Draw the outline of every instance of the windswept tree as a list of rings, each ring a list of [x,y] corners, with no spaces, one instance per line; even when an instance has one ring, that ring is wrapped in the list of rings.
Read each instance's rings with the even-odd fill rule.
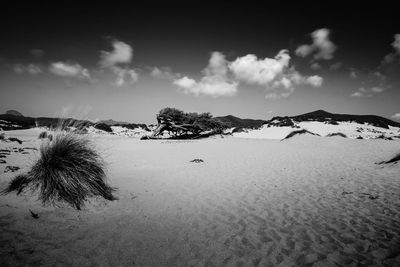
[[[225,124],[212,117],[211,113],[186,113],[182,111],[175,108],[163,108],[157,116],[158,125],[154,131],[153,136],[161,135],[164,131],[168,131],[172,136],[199,136],[199,135],[207,132],[212,134],[217,133],[221,133],[225,127],[226,128]]]

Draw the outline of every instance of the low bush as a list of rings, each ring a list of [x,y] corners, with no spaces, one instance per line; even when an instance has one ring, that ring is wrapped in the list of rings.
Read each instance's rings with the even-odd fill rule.
[[[40,157],[33,165],[28,173],[15,177],[3,191],[4,194],[16,191],[18,195],[27,188],[33,191],[40,189],[39,198],[43,204],[59,201],[66,202],[79,210],[86,199],[93,196],[101,196],[108,200],[116,200],[112,193],[115,190],[109,186],[106,182],[105,166],[101,157],[95,149],[91,141],[85,136],[81,136],[71,133],[57,133],[54,137],[52,141],[43,143],[40,149]]]

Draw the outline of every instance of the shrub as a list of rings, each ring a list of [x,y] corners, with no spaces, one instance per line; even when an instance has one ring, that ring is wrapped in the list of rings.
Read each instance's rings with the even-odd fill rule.
[[[46,131],[42,131],[39,135],[38,138],[40,139],[44,139],[48,137],[48,136]]]
[[[304,129],[299,130],[293,131],[290,133],[284,138],[282,140],[288,139],[296,135],[305,134],[318,135],[316,134],[311,132]]]
[[[117,199],[112,195],[113,190],[106,182],[106,177],[104,164],[102,159],[95,149],[92,143],[88,138],[71,133],[59,133],[54,136],[52,141],[44,143],[40,149],[40,157],[34,164],[28,173],[15,177],[10,183],[7,188],[3,190],[3,194],[15,191],[19,194],[28,186],[33,192],[40,188],[39,198],[43,204],[50,203],[54,204],[57,200],[66,202],[79,210],[84,203],[87,197],[97,196],[101,196],[108,200],[113,200]]]
[[[22,144],[23,142],[23,141],[17,138],[13,137],[10,137],[7,139],[11,142],[19,142],[17,143]]]
[[[104,123],[97,123],[99,124],[95,124],[94,127],[94,128],[105,131],[110,133],[112,132],[112,128],[108,125]]]
[[[396,155],[396,156],[389,160],[384,163],[391,163],[396,162],[400,160],[400,153]]]
[[[344,138],[348,137],[344,134],[339,132],[335,133],[331,133],[326,136],[328,137],[339,136]]]
[[[163,108],[157,116],[158,126],[164,125],[163,129],[154,133],[157,135],[162,134],[163,131],[169,131],[175,135],[188,135],[189,132],[196,135],[200,134],[202,132],[211,131],[215,133],[220,133],[226,126],[224,123],[212,117],[211,113],[186,113],[180,110],[173,108]]]

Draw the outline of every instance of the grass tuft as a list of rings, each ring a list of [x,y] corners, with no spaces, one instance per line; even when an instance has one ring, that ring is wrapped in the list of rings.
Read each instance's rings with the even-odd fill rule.
[[[48,135],[46,131],[42,131],[39,135],[38,137],[39,139],[43,139],[47,138]]]
[[[396,162],[400,160],[400,153],[396,155],[396,156],[389,160],[383,163],[392,163]]]
[[[54,204],[57,201],[65,202],[79,210],[84,205],[84,201],[89,197],[96,196],[100,196],[108,200],[113,200],[117,199],[112,194],[115,189],[109,186],[106,182],[106,178],[104,162],[95,149],[93,144],[86,136],[82,136],[72,133],[63,133],[61,132],[54,135],[51,141],[43,143],[40,149],[40,157],[34,164],[29,172],[24,175],[20,175],[14,178],[3,192],[5,194],[16,191],[18,195],[27,188],[33,191],[40,190],[39,197],[43,204],[50,203]]]

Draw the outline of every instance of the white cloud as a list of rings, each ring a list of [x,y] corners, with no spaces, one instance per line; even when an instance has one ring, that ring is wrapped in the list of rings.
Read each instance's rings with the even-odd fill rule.
[[[296,85],[309,85],[317,87],[322,86],[323,78],[319,76],[303,76],[292,67],[290,67],[290,57],[287,50],[282,50],[273,58],[258,59],[256,55],[251,54],[238,58],[231,62],[228,62],[223,54],[219,52],[212,53],[208,66],[203,71],[203,76],[198,82],[186,76],[179,79],[175,79],[174,84],[178,86],[184,93],[192,93],[196,95],[227,96],[232,96],[236,94],[240,82],[262,86],[268,91],[266,98],[271,99],[286,97],[293,93]]]
[[[271,58],[259,59],[254,55],[250,54],[239,58],[229,64],[229,68],[232,72],[236,79],[252,84],[256,84],[265,86],[270,84],[281,77],[282,75],[289,66],[290,57],[287,50],[281,50],[275,58]]]
[[[350,95],[353,97],[362,97],[363,95],[361,92],[357,91],[353,93]]]
[[[352,97],[371,97],[375,94],[378,94],[384,92],[385,90],[384,88],[376,86],[373,87],[368,89],[364,87],[359,88],[357,91],[351,94]]]
[[[383,88],[379,87],[372,87],[371,90],[371,92],[376,93],[381,93],[385,90]]]
[[[323,79],[322,77],[316,75],[307,77],[302,75],[292,67],[290,67],[290,57],[287,50],[282,50],[273,58],[258,59],[255,55],[249,55],[235,59],[236,60],[229,64],[229,68],[232,72],[235,78],[240,81],[251,84],[255,84],[263,86],[269,91],[274,91],[271,93],[267,93],[266,98],[269,99],[273,99],[287,97],[294,92],[295,86],[304,84],[318,87],[322,85]]]
[[[312,45],[301,45],[295,50],[296,55],[302,57],[306,57],[312,54],[314,59],[317,60],[323,59],[324,60],[329,60],[333,58],[333,55],[336,49],[336,45],[329,39],[330,31],[331,30],[324,28],[313,31],[311,34],[312,40]]]
[[[232,96],[236,95],[238,83],[236,82],[231,82],[221,78],[217,76],[205,76],[198,82],[192,79],[185,76],[185,77],[175,80],[173,83],[178,86],[183,93],[188,94],[192,94],[196,96],[202,95],[206,95],[214,97],[227,96]]]
[[[386,79],[386,76],[380,72],[378,71],[376,71],[372,73],[373,76],[378,78],[383,81],[387,80]]]
[[[112,43],[113,49],[111,52],[107,51],[101,51],[101,55],[100,64],[103,68],[109,68],[116,65],[121,64],[126,64],[131,62],[133,55],[133,50],[131,46],[121,41],[115,40]]]
[[[395,114],[391,116],[391,117],[395,119],[400,120],[400,113],[395,113]]]
[[[173,80],[179,78],[181,75],[178,73],[173,73],[169,67],[163,67],[159,68],[157,67],[153,67],[151,70],[150,75],[154,78],[160,79]]]
[[[400,34],[395,34],[394,37],[394,42],[391,44],[395,51],[395,52],[387,54],[383,59],[382,62],[382,64],[388,64],[393,62],[397,59],[395,58],[400,56]]]
[[[135,70],[127,68],[122,68],[115,66],[112,69],[112,70],[116,75],[117,76],[115,81],[114,84],[115,85],[119,87],[120,87],[126,84],[127,83],[131,84],[136,83],[139,77],[139,76]]]
[[[393,47],[398,54],[400,54],[400,34],[395,34],[394,37],[395,40],[394,41],[392,44]]]
[[[50,72],[56,75],[66,77],[73,77],[81,79],[91,80],[91,78],[88,69],[82,67],[80,64],[76,63],[75,64],[66,62],[54,62],[50,64],[49,69]]]
[[[295,52],[297,56],[304,57],[306,57],[310,55],[314,52],[315,48],[313,45],[300,45],[296,50]]]
[[[229,80],[227,76],[228,71],[227,62],[224,55],[219,52],[213,52],[210,58],[208,66],[202,71],[204,75],[198,82],[186,76],[182,78],[175,79],[173,83],[178,86],[183,93],[188,94],[192,94],[196,96],[202,95],[206,95],[214,97],[227,96],[234,96],[237,92],[238,82]]]
[[[391,54],[387,54],[384,58],[383,57],[382,64],[386,64],[394,62],[396,58],[396,53],[389,53]]]
[[[119,87],[124,85],[127,83],[132,84],[138,81],[139,75],[135,70],[129,67],[130,62],[131,63],[133,55],[133,48],[128,44],[124,42],[117,40],[113,40],[112,43],[113,51],[101,51],[101,55],[99,65],[103,68],[111,70],[117,76],[113,84]]]
[[[18,74],[29,73],[27,74],[35,75],[39,74],[43,72],[41,66],[36,64],[30,64],[26,65],[20,64],[15,64],[13,67],[14,72]]]
[[[13,67],[14,72],[18,74],[22,74],[25,73],[25,66],[21,64],[15,64]]]
[[[322,68],[320,64],[317,62],[315,62],[311,64],[310,67],[310,68],[314,70],[318,70]]]
[[[197,84],[195,80],[187,77],[186,75],[185,77],[175,80],[174,83],[185,90],[189,90],[195,86]]]
[[[356,72],[357,71],[351,70],[349,74],[351,78],[356,79],[358,76]]]
[[[331,70],[337,70],[341,68],[342,67],[342,63],[341,62],[337,62],[333,64],[329,67],[330,69]]]
[[[228,63],[225,57],[222,53],[218,52],[213,52],[209,60],[209,64],[206,69],[203,70],[203,73],[207,76],[217,75],[223,77],[225,77],[228,71],[227,63],[228,65]]]
[[[321,86],[323,82],[323,78],[319,76],[315,75],[311,76],[306,78],[306,83],[311,85],[315,87],[319,87]]]
[[[265,96],[265,99],[270,100],[276,100],[282,98],[286,98],[290,96],[294,91],[295,90],[294,87],[283,87],[283,90],[275,91],[271,93],[267,93]]]

